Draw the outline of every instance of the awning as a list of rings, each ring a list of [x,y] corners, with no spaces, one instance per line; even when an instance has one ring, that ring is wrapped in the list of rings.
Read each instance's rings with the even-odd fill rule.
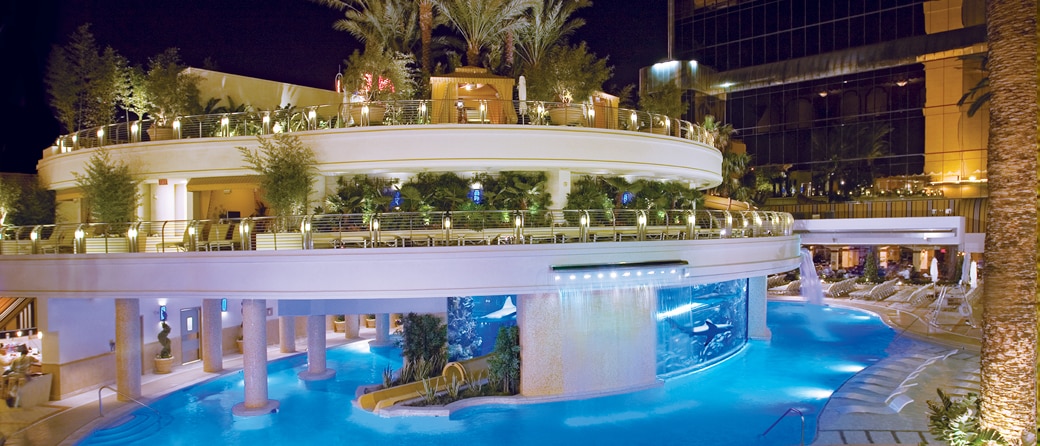
[[[259,175],[247,175],[243,176],[215,177],[194,178],[188,181],[187,186],[187,191],[192,192],[233,189],[252,189],[259,188],[260,180]]]

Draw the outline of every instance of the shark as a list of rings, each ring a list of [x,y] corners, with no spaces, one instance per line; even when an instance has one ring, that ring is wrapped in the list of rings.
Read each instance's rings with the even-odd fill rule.
[[[515,315],[517,310],[512,300],[512,296],[508,296],[501,309],[497,310],[493,312],[483,316],[482,319],[504,319],[511,316]]]
[[[704,323],[690,328],[679,324],[670,318],[666,319],[673,328],[691,337],[705,337],[704,347],[701,354],[704,355],[711,344],[718,335],[732,330],[732,324],[715,324],[710,319],[706,319]]]

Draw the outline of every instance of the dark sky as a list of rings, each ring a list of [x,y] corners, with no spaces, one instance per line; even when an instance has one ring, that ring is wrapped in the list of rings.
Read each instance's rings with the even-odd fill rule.
[[[3,103],[0,109],[0,171],[33,173],[41,152],[55,140],[59,128],[46,102],[42,81],[48,53],[52,45],[63,45],[78,26],[88,22],[100,47],[110,46],[134,64],[146,65],[148,58],[168,47],[179,47],[185,64],[199,67],[209,57],[220,71],[321,88],[332,88],[333,79],[342,62],[358,45],[349,34],[333,30],[331,25],[342,13],[304,0],[187,0],[171,1],[55,0],[10,0],[0,6],[0,54]],[[594,0],[594,5],[577,13],[588,22],[571,41],[586,41],[591,50],[615,66],[615,75],[606,86],[638,83],[638,69],[664,59],[666,48],[666,0]]]

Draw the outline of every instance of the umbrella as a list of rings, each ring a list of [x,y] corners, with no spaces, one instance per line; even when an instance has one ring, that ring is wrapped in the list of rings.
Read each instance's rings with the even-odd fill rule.
[[[930,268],[930,274],[932,282],[935,283],[938,281],[938,275],[939,275],[937,258],[932,258]]]
[[[525,114],[527,110],[526,99],[527,101],[527,89],[526,80],[525,76],[521,75],[518,81],[518,90],[519,110],[521,114]]]
[[[969,282],[970,269],[971,265],[971,260],[970,253],[965,253],[964,258],[962,264],[961,278],[960,283],[963,285]]]

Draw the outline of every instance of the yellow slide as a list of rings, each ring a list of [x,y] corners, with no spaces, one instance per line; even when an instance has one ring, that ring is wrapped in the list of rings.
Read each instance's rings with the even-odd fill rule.
[[[391,406],[399,402],[419,397],[424,393],[424,385],[422,381],[418,381],[385,389],[378,390],[365,394],[358,398],[358,405],[365,410],[374,411]],[[489,355],[479,357],[459,362],[452,362],[447,364],[442,371],[441,376],[430,379],[430,385],[434,386],[437,392],[446,391],[454,376],[457,382],[468,382],[487,372],[487,359]]]

